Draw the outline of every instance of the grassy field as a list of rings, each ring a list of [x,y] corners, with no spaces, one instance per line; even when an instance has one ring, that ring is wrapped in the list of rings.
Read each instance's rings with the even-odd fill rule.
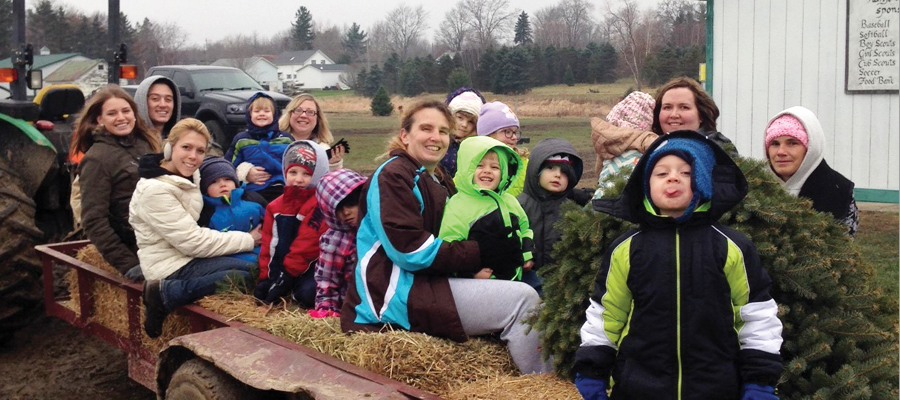
[[[379,155],[384,153],[388,140],[398,131],[400,123],[398,116],[376,117],[369,115],[343,113],[329,114],[329,119],[335,139],[346,138],[351,148],[351,153],[345,156],[344,166],[363,173],[372,173],[379,163],[374,160]],[[595,185],[598,176],[593,171],[595,155],[591,144],[589,119],[585,118],[566,117],[562,118],[521,118],[522,135],[531,139],[531,143],[524,145],[529,149],[546,137],[560,137],[572,143],[585,162],[585,172],[579,185],[585,187]]]
[[[900,282],[900,251],[898,247],[900,240],[898,213],[865,211],[860,213],[860,225],[855,239],[864,261],[875,268],[875,279],[886,291],[888,296],[897,300],[900,295],[898,288],[898,282]]]

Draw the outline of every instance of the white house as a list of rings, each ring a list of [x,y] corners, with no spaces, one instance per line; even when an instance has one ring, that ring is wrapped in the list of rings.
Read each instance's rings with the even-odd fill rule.
[[[47,54],[35,55],[31,69],[36,70],[42,70],[42,77],[47,77],[63,65],[68,61],[89,61],[90,59],[77,53],[61,53],[59,54]],[[0,83],[0,98],[9,98],[9,83]],[[12,62],[10,58],[0,60],[0,68],[12,68]],[[26,94],[34,97],[35,91],[26,88]]]
[[[742,155],[764,160],[764,130],[769,119],[778,112],[792,106],[801,105],[813,111],[821,122],[827,141],[825,159],[833,168],[855,182],[857,201],[897,202],[900,185],[900,30],[900,13],[879,1],[857,0],[770,0],[738,1],[708,0],[708,26],[707,87],[721,111],[718,129],[733,140]]]
[[[245,58],[225,58],[217,60],[210,65],[216,66],[224,66],[238,68],[244,71],[263,86],[270,90],[280,90],[282,86],[281,80],[279,79],[278,68],[272,61],[260,56]]]
[[[297,70],[295,81],[302,84],[301,88],[314,89],[319,89],[327,87],[337,86],[343,90],[350,89],[349,86],[341,81],[341,75],[351,72],[349,66],[345,64],[328,64],[324,65],[307,65]]]
[[[79,86],[86,97],[90,96],[94,91],[107,85],[108,81],[108,66],[106,61],[102,59],[90,60],[81,60],[69,59],[50,74],[43,77],[45,86],[56,84],[74,84]]]
[[[340,75],[349,70],[349,66],[342,64],[337,64],[320,50],[307,50],[305,51],[290,51],[281,53],[273,62],[278,67],[278,76],[286,85],[290,85],[305,89],[319,89],[328,86],[337,86],[343,89],[350,87],[340,82]]]

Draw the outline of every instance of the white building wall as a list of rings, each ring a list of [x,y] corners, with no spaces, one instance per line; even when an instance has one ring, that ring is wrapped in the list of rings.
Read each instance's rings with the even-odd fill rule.
[[[801,105],[813,111],[821,122],[827,141],[825,160],[835,169],[854,181],[857,188],[899,190],[900,186],[900,98],[898,94],[844,93],[847,22],[847,0],[747,0],[741,1],[715,0],[713,11],[713,86],[712,95],[720,109],[719,130],[734,141],[742,155],[765,159],[763,144],[765,126],[771,116],[788,107]]]

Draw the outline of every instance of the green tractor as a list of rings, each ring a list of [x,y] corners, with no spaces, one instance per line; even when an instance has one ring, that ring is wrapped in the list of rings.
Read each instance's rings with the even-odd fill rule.
[[[34,245],[60,240],[73,229],[69,200],[71,185],[67,160],[74,116],[84,105],[85,98],[81,90],[72,84],[41,88],[41,71],[25,71],[33,59],[31,45],[24,45],[24,5],[22,0],[15,0],[14,7],[13,68],[0,69],[0,78],[10,86],[11,99],[0,100],[0,239],[0,340],[0,344],[8,341],[16,330],[27,324],[38,315],[43,303],[41,288],[41,265],[34,249]],[[34,90],[41,89],[32,101],[26,98],[26,86]]]
[[[0,247],[0,344],[9,339],[15,330],[28,323],[42,304],[39,260],[34,250],[34,245],[60,240],[73,229],[71,210],[68,203],[71,185],[67,165],[68,150],[72,132],[71,117],[83,106],[85,99],[80,89],[62,86],[45,88],[41,93],[40,103],[11,100],[0,100],[0,236],[2,240]]]

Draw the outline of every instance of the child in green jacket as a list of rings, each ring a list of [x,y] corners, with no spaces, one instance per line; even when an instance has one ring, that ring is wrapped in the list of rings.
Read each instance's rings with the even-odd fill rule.
[[[439,237],[445,241],[476,240],[480,247],[491,246],[507,246],[521,250],[521,257],[497,259],[475,274],[473,278],[493,278],[511,280],[521,280],[523,271],[529,270],[532,265],[533,233],[529,226],[528,217],[514,196],[506,192],[519,174],[523,174],[522,161],[515,151],[501,142],[486,136],[471,137],[462,143],[458,152],[457,173],[454,179],[457,191],[449,200],[444,211]]]

